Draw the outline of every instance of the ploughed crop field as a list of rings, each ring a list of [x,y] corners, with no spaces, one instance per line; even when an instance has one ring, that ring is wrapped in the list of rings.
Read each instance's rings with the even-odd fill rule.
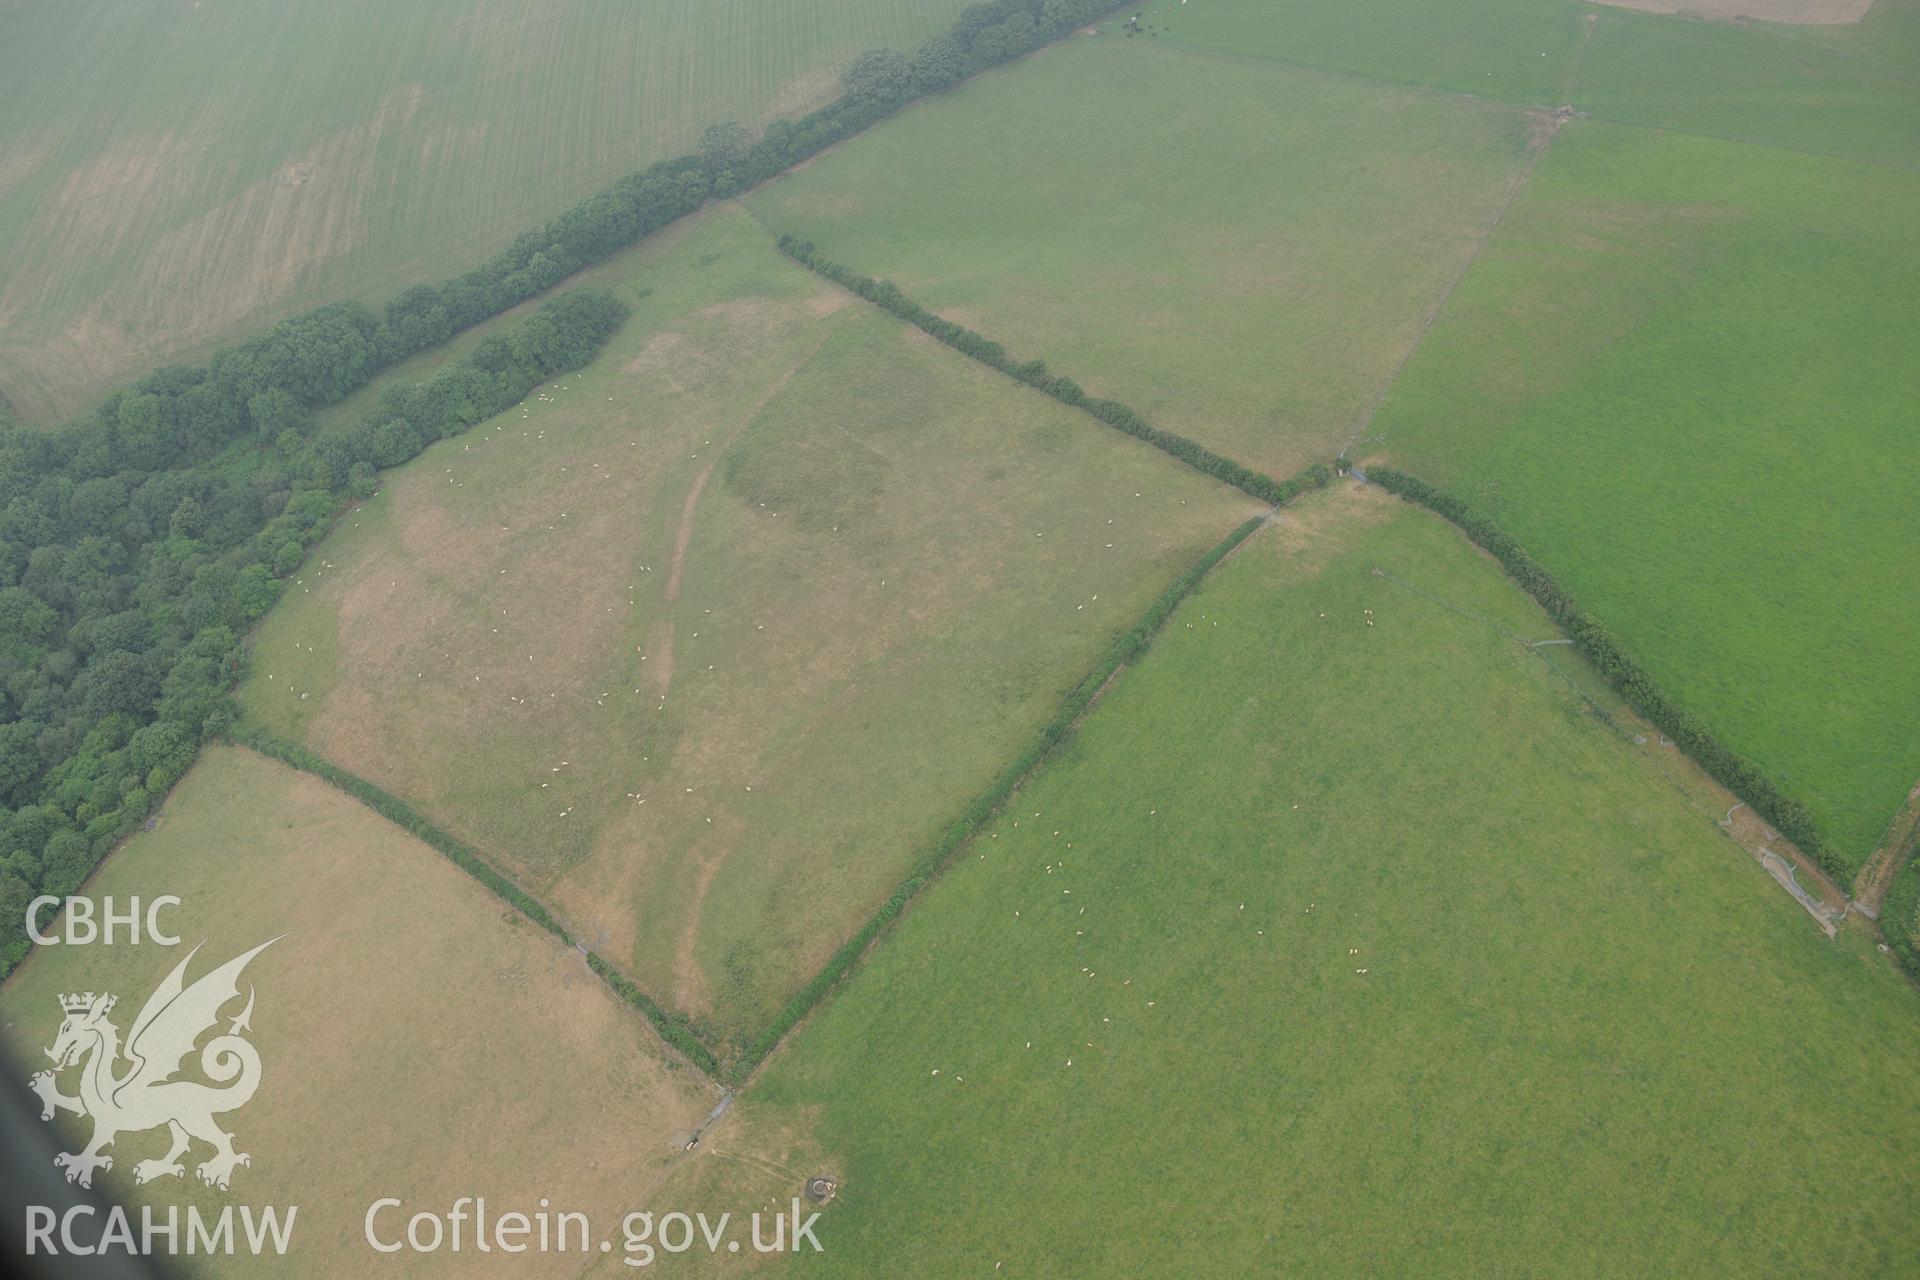
[[[1167,46],[1105,22],[1097,36],[1074,38],[928,102],[749,195],[747,203],[771,228],[813,241],[824,255],[893,282],[926,306],[1137,410],[1160,428],[1188,436],[1247,465],[1281,476],[1336,454],[1406,354],[1520,178],[1548,125],[1536,112]]]
[[[1167,585],[1259,506],[1096,422],[961,357],[788,262],[744,213],[726,208],[614,262],[599,274],[635,311],[595,363],[398,471],[323,544],[258,634],[241,700],[257,721],[413,803],[555,908],[577,937],[724,1042],[757,1032],[1052,714],[1061,697]]]
[[[675,1203],[757,1205],[819,1167],[844,1180],[820,1227],[828,1274],[949,1274],[957,1256],[990,1275],[1343,1275],[1556,1273],[1561,1274],[1889,1274],[1920,1247],[1912,1169],[1920,1154],[1920,1014],[1906,983],[1854,933],[1830,943],[1656,766],[1520,639],[1552,634],[1541,614],[1447,525],[1371,490],[1308,498],[1247,542],[1189,597],[1147,655],[764,1074],[741,1107],[665,1185]]]
[[[565,4],[547,0],[431,0],[403,5],[164,0],[149,5],[43,0],[9,6],[0,53],[0,238],[7,264],[0,290],[0,388],[24,421],[49,422],[88,408],[111,388],[313,305],[357,296],[378,304],[412,283],[451,276],[610,180],[689,149],[705,126],[732,120],[751,126],[821,106],[839,91],[838,75],[865,48],[910,48],[947,25],[963,0],[651,0]]]
[[[1920,773],[1920,662],[1916,662],[1912,584],[1920,579],[1920,459],[1913,437],[1920,379],[1910,340],[1920,322],[1920,275],[1910,230],[1920,212],[1920,177],[1885,167],[1579,120],[1565,128],[1384,403],[1356,457],[1382,457],[1460,495],[1526,545],[1688,707],[1806,804],[1850,865],[1863,861]]]
[[[440,1208],[485,1186],[500,1204],[529,1208],[541,1198],[616,1223],[632,1191],[656,1178],[719,1096],[712,1083],[664,1052],[655,1036],[560,942],[519,916],[439,855],[323,782],[237,748],[209,749],[169,799],[159,827],[130,839],[90,883],[88,894],[126,906],[132,896],[178,895],[183,901],[160,918],[181,943],[43,948],[0,991],[6,1050],[29,1071],[43,1066],[62,1019],[62,994],[111,990],[120,1000],[109,1019],[124,1031],[165,976],[199,944],[185,978],[190,982],[266,940],[278,938],[243,970],[240,991],[254,990],[250,1038],[260,1055],[262,1088],[244,1107],[218,1118],[252,1162],[233,1171],[227,1192],[201,1184],[195,1170],[212,1149],[196,1142],[181,1173],[135,1185],[136,1165],[167,1153],[167,1129],[121,1134],[109,1151],[115,1162],[93,1185],[136,1204],[192,1206],[212,1218],[227,1204],[299,1206],[284,1274],[329,1278],[361,1271],[374,1256],[362,1238],[365,1208],[386,1195]],[[409,1273],[571,1275],[578,1258],[527,1253],[489,1269],[470,1251],[409,1258]],[[193,1275],[253,1276],[261,1262],[245,1254],[191,1258]],[[92,1123],[63,1116],[57,1130],[69,1150],[86,1141]],[[397,1237],[406,1217],[381,1220]]]

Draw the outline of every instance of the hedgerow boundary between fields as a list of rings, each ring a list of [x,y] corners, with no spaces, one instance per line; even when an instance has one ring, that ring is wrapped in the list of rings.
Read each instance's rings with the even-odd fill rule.
[[[574,940],[548,909],[465,844],[383,789],[251,724],[234,729],[233,740],[328,781],[435,848],[532,921],[583,952],[591,968],[616,994],[647,1018],[659,1037],[723,1087],[740,1088],[861,961],[905,910],[939,877],[978,831],[1060,746],[1111,679],[1145,650],[1173,612],[1215,566],[1271,517],[1271,513],[1244,522],[1171,584],[1071,690],[1039,734],[941,834],[898,886],[737,1056],[726,1059],[684,1017],[667,1011],[610,963]],[[1748,803],[1827,868],[1837,858],[1802,807],[1673,704],[1551,577],[1513,540],[1460,502],[1405,473],[1380,466],[1363,477],[1445,519],[1497,560],[1615,689],[1710,776]],[[1073,379],[1049,373],[1043,361],[1014,362],[1002,345],[920,307],[894,286],[820,258],[806,243],[782,236],[779,249],[808,268],[969,356],[1278,508],[1304,492],[1330,484],[1334,468],[1319,462],[1287,481],[1277,481],[1182,437],[1153,428],[1136,411],[1117,401],[1089,398]],[[1896,955],[1913,967],[1917,958],[1912,940],[1896,936]]]
[[[234,640],[264,613],[273,585],[247,576],[256,560],[270,579],[289,578],[350,496],[364,497],[378,468],[402,462],[430,441],[432,423],[409,420],[415,410],[460,429],[499,408],[472,378],[440,381],[407,404],[382,398],[378,417],[344,433],[311,435],[312,409],[339,402],[400,361],[535,296],[714,200],[733,196],[886,118],[908,104],[1041,48],[1118,7],[1110,0],[982,0],[913,53],[870,49],[843,73],[841,97],[803,117],[772,121],[757,139],[737,122],[710,126],[695,151],[621,178],[449,282],[407,288],[378,315],[357,301],[324,305],[215,353],[203,366],[171,365],[106,398],[96,409],[50,431],[28,430],[0,413],[0,549],[91,566],[103,558],[86,540],[100,530],[64,517],[58,485],[121,486],[120,497],[87,508],[120,516],[106,547],[135,566],[118,589],[127,613],[145,612],[150,632],[101,647],[73,670],[42,667],[45,687],[34,689],[36,719],[1,722],[0,853],[28,852],[29,868],[0,871],[0,898],[68,895],[153,809],[204,742],[223,736],[232,716],[211,706],[232,683]],[[72,636],[100,591],[24,591],[35,629]],[[0,973],[9,972],[31,947],[23,928],[0,921]],[[147,735],[142,754],[182,755],[168,770],[126,769],[128,733]],[[221,625],[209,627],[179,600],[188,582],[207,591]],[[131,584],[158,577],[174,598],[138,602]],[[205,697],[159,696],[170,683],[204,687]],[[483,341],[488,374],[507,350]],[[577,367],[564,352],[546,369]],[[257,494],[229,471],[263,482]],[[46,655],[29,645],[27,668]],[[55,573],[53,588],[75,586]]]
[[[1175,610],[1214,567],[1267,521],[1271,513],[1244,521],[1170,584],[1129,629],[1116,637],[1093,667],[1072,687],[1030,745],[951,821],[894,891],[785,1004],[769,1025],[745,1045],[742,1055],[728,1059],[684,1017],[660,1006],[614,965],[580,943],[545,905],[492,865],[479,851],[451,834],[397,796],[297,744],[279,738],[255,723],[236,724],[229,733],[230,741],[318,777],[432,847],[528,919],[582,953],[595,973],[619,996],[646,1018],[661,1039],[722,1086],[741,1084],[856,965],[882,934],[953,860],[955,855],[1069,736],[1076,723],[1118,673],[1145,650]],[[1294,492],[1317,485],[1309,481]]]
[[[324,391],[295,388],[302,405],[336,400],[406,353],[434,344],[636,241],[714,198],[723,198],[781,170],[767,166],[784,154],[788,167],[932,92],[1038,48],[1117,5],[1095,0],[1070,7],[1086,13],[1064,28],[1040,29],[1041,6],[1020,0],[998,0],[969,11],[980,21],[930,41],[917,56],[864,56],[849,75],[844,98],[797,121],[778,121],[758,140],[718,138],[700,154],[662,162],[582,201],[538,232],[527,232],[485,266],[438,289],[423,285],[391,302],[384,322],[354,307],[325,309],[277,327],[273,332],[300,332],[300,325],[322,319],[355,329],[367,353],[356,368],[328,371]],[[1016,364],[997,343],[920,308],[893,286],[788,252],[798,260],[962,352],[1148,443],[1205,473],[1276,505],[1332,476],[1324,463],[1283,484],[1182,437],[1159,431],[1120,401],[1094,400],[1069,379],[1047,373],[1042,360]],[[1785,831],[1807,831],[1812,837],[1796,837],[1824,865],[1832,865],[1835,853],[1812,829],[1811,815],[1674,705],[1607,639],[1607,651],[1620,660],[1619,671],[1603,664],[1575,633],[1576,647],[1641,711],[1624,678],[1694,733],[1670,733],[1697,764]],[[1423,502],[1497,557],[1533,599],[1559,620],[1552,600],[1563,604],[1603,640],[1605,636],[1519,547],[1488,523],[1483,528],[1510,544],[1533,572],[1526,577],[1450,511]],[[627,1000],[657,1022],[675,1020],[602,960],[594,968]],[[761,1037],[746,1072],[777,1044],[781,1033]],[[1767,806],[1744,790],[1757,782],[1779,807]],[[1700,757],[1705,747],[1736,781],[1729,781]],[[170,391],[157,384],[136,391]],[[1043,6],[1064,14],[1070,6]],[[945,57],[945,72],[932,64]]]
[[[1882,903],[1882,929],[1894,951],[1916,980],[1920,980],[1920,862],[1911,860],[1895,875],[1892,885]]]
[[[1808,808],[1776,785],[1757,765],[1726,746],[1700,721],[1677,704],[1519,543],[1458,499],[1403,471],[1375,466],[1362,475],[1400,498],[1438,514],[1490,555],[1569,638],[1574,647],[1636,712],[1673,741],[1702,771],[1747,804],[1808,855],[1838,883],[1845,883],[1851,867],[1820,831]],[[920,306],[895,285],[821,256],[809,241],[780,233],[775,243],[787,256],[874,305],[879,306],[966,355],[1151,444],[1203,472],[1256,496],[1280,502],[1332,475],[1328,464],[1319,464],[1291,480],[1281,483],[1185,438],[1152,428],[1138,413],[1120,402],[1090,398],[1074,379],[1050,373],[1043,359],[1016,362],[1001,344]],[[1901,954],[1905,958],[1920,957],[1919,927]]]
[[[1442,516],[1495,559],[1572,641],[1574,646],[1629,705],[1675,743],[1714,780],[1741,799],[1802,850],[1839,883],[1846,882],[1851,867],[1823,835],[1805,805],[1789,796],[1755,765],[1718,740],[1699,720],[1678,706],[1620,646],[1598,622],[1579,608],[1565,589],[1512,538],[1461,500],[1407,473],[1383,465],[1366,469],[1366,478],[1405,500]]]
[[[166,624],[152,615],[171,611],[193,638],[168,654],[165,641],[136,653],[109,648],[123,672],[157,682],[160,696],[136,703],[123,687],[120,704],[98,719],[78,750],[37,780],[10,760],[8,800],[18,802],[21,787],[54,788],[59,801],[0,811],[0,853],[24,852],[16,818],[37,821],[45,828],[35,873],[46,917],[79,887],[106,854],[139,825],[190,766],[204,741],[223,736],[238,717],[228,694],[243,669],[241,638],[274,604],[313,546],[332,528],[346,501],[376,492],[376,465],[398,465],[426,447],[426,437],[408,421],[388,420],[378,411],[363,424],[374,456],[297,488],[270,465],[249,469],[259,451],[236,439],[212,459],[149,478],[167,491],[159,510],[178,498],[163,542],[143,542],[126,590],[160,562],[169,572],[144,599],[149,639]],[[605,290],[573,289],[552,296],[533,313],[441,368],[429,382],[389,387],[433,437],[450,437],[521,402],[536,385],[589,363],[629,312]],[[210,517],[193,498],[196,470],[208,500],[221,496],[216,471],[233,487],[289,482],[271,519],[261,507],[235,511],[242,529],[212,546],[193,537]],[[26,901],[0,921],[0,968],[9,971],[28,951]],[[0,731],[11,731],[14,750],[49,725],[33,718],[0,716]],[[0,876],[0,899],[19,898],[26,883],[13,859]],[[141,503],[123,487],[106,508],[117,515]],[[13,605],[39,599],[22,588],[7,588]],[[60,617],[41,601],[43,625],[56,625]],[[5,473],[5,447],[18,443],[17,433],[0,444],[0,473]],[[102,617],[98,602],[73,627]],[[143,727],[133,712],[152,717]]]
[[[766,1029],[748,1044],[746,1055],[727,1073],[730,1083],[742,1085],[843,978],[852,971],[888,928],[939,876],[979,830],[1069,737],[1079,719],[1121,669],[1145,651],[1171,614],[1213,568],[1270,518],[1258,515],[1240,525],[1170,585],[1133,626],[1111,643],[1105,655],[1067,694],[1056,713],[1025,751],[1004,767],[989,786],[968,805],[918,861],[901,884],[835,952],[817,974],[790,998]]]
[[[1073,378],[1051,374],[1043,359],[1015,362],[1002,345],[967,327],[945,319],[915,302],[890,281],[878,280],[819,255],[811,242],[781,233],[775,242],[783,254],[832,282],[909,323],[948,346],[1067,405],[1089,413],[1107,425],[1142,440],[1207,475],[1279,507],[1309,488],[1326,486],[1333,472],[1325,463],[1315,464],[1284,483],[1225,457],[1188,438],[1154,428],[1135,410],[1116,400],[1090,398]]]
[[[1878,922],[1891,947],[1916,979],[1920,981],[1920,782],[1916,783],[1900,810],[1891,818],[1873,855],[1863,865],[1854,886],[1857,897],[1872,918]]]
[[[787,1002],[768,1026],[727,1062],[682,1017],[669,1013],[600,956],[575,943],[608,986],[647,1017],[662,1037],[724,1086],[741,1087],[881,939],[883,934],[951,864],[957,854],[1064,741],[1110,680],[1149,646],[1154,635],[1209,571],[1263,524],[1266,516],[1244,522],[1168,588],[1071,691],[1034,741],[948,826],[895,890]],[[1446,520],[1498,561],[1511,579],[1536,602],[1610,686],[1715,781],[1734,793],[1837,878],[1847,867],[1806,809],[1672,700],[1516,541],[1460,501],[1405,472],[1378,466],[1362,477]],[[780,233],[775,242],[784,255],[967,356],[1156,448],[1206,475],[1279,508],[1302,493],[1331,483],[1334,467],[1320,462],[1283,482],[1177,434],[1161,431],[1121,401],[1090,397],[1074,379],[1050,372],[1044,360],[1015,361],[1003,345],[921,306],[894,285],[825,258],[807,241]],[[270,740],[323,766],[312,771],[333,782],[336,773],[364,790],[336,783],[449,856],[531,919],[572,942],[546,909],[466,847],[396,798],[291,744]],[[1896,954],[1920,974],[1920,919],[1915,938],[1895,937]]]
[[[232,742],[319,778],[433,848],[529,920],[582,953],[593,971],[624,1001],[645,1017],[662,1040],[710,1077],[716,1077],[720,1064],[709,1046],[686,1021],[653,1001],[619,970],[576,939],[545,905],[486,860],[479,852],[391,793],[297,744],[276,737],[257,724],[237,724],[229,734]]]

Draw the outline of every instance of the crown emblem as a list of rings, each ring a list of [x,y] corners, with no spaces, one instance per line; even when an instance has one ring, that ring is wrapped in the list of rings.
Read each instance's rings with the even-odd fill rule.
[[[77,1013],[89,1011],[94,1002],[97,994],[90,991],[83,994],[69,994],[60,996],[60,1003],[63,1010],[68,1013]],[[118,997],[107,996],[101,1010],[102,1015],[111,1011]]]

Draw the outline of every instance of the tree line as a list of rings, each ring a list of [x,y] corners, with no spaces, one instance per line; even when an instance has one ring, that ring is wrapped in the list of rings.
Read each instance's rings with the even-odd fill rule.
[[[1173,582],[1127,632],[1117,637],[1088,674],[1075,685],[1026,749],[1005,767],[948,827],[913,867],[905,879],[854,934],[835,951],[821,970],[786,1002],[770,1024],[746,1044],[740,1057],[727,1063],[727,1079],[741,1084],[780,1042],[858,962],[875,940],[951,862],[958,851],[995,815],[1042,762],[1061,746],[1101,689],[1123,665],[1140,657],[1172,614],[1214,566],[1262,525],[1258,516],[1243,523]]]
[[[621,997],[649,1019],[661,1036],[711,1076],[717,1074],[718,1062],[689,1021],[665,1011],[598,955],[581,946],[539,901],[490,865],[478,852],[384,789],[295,744],[276,737],[254,724],[239,724],[228,735],[234,742],[325,780],[402,829],[427,843],[536,925],[584,952],[590,967]]]
[[[408,288],[377,313],[356,301],[322,306],[217,353],[202,366],[172,365],[109,397],[92,412],[48,432],[22,428],[0,400],[0,973],[25,954],[24,910],[33,893],[70,894],[114,841],[134,827],[191,762],[202,740],[232,723],[227,691],[241,672],[240,636],[264,613],[344,499],[371,494],[378,469],[408,460],[433,440],[500,411],[551,374],[580,366],[618,322],[619,305],[605,294],[570,294],[424,384],[389,390],[373,417],[342,436],[316,433],[312,410],[338,402],[396,363],[533,296],[706,203],[747,189],[921,97],[1036,48],[1113,7],[1109,0],[992,0],[965,8],[950,29],[909,54],[879,49],[861,55],[844,74],[840,98],[807,116],[773,122],[758,139],[736,123],[709,127],[694,153],[659,162],[592,195],[451,281]]]
[[[168,436],[173,457],[142,432],[121,430],[128,400],[166,400],[148,389],[125,393],[94,419],[55,433],[0,427],[0,705],[0,968],[24,956],[26,907],[36,893],[64,897],[76,889],[111,845],[138,824],[191,763],[204,739],[228,732],[235,715],[228,691],[242,671],[241,635],[265,613],[345,501],[374,493],[376,472],[517,402],[548,378],[586,364],[628,312],[605,291],[581,290],[560,295],[425,382],[392,387],[363,423],[335,434],[313,434],[304,405],[272,435],[235,425],[229,438]],[[170,374],[182,400],[217,406],[292,394],[281,381],[259,390],[237,372],[259,366],[223,353],[205,368]],[[268,356],[302,379],[326,363],[291,345]],[[333,336],[358,330],[349,320]]]
[[[1906,866],[1897,873],[1882,904],[1881,924],[1888,941],[1909,973],[1920,979],[1920,858],[1910,858]]]
[[[1844,881],[1851,869],[1838,850],[1824,837],[1807,807],[1785,793],[1753,763],[1718,740],[1700,721],[1677,705],[1595,620],[1580,609],[1567,592],[1515,540],[1461,501],[1410,475],[1387,467],[1368,467],[1366,479],[1444,517],[1500,562],[1512,578],[1530,595],[1627,703],[1719,782],[1814,859],[1829,874]]]
[[[1325,487],[1333,476],[1327,464],[1317,464],[1282,482],[1214,452],[1191,439],[1153,427],[1136,410],[1116,400],[1092,398],[1071,378],[1050,373],[1044,360],[1015,361],[1002,345],[969,328],[945,319],[906,296],[894,283],[869,277],[819,254],[812,243],[784,233],[777,242],[782,252],[826,278],[899,317],[947,345],[1159,449],[1202,472],[1273,505],[1281,505],[1310,488]]]
[[[479,267],[441,285],[416,285],[387,306],[386,326],[398,348],[417,351],[531,297],[713,200],[734,196],[866,128],[911,101],[946,88],[968,76],[1036,49],[1114,7],[1112,0],[991,0],[963,9],[949,32],[934,36],[911,55],[888,49],[863,52],[842,76],[842,95],[826,106],[799,118],[775,120],[757,139],[739,123],[718,123],[705,130],[694,153],[661,161],[583,199],[539,229],[525,232]]]

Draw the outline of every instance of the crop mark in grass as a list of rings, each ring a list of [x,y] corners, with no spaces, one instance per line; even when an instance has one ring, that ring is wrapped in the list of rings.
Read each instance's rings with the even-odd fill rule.
[[[827,256],[890,276],[941,316],[1068,371],[1094,396],[1124,400],[1159,425],[1277,476],[1335,452],[1459,259],[1469,253],[1529,154],[1524,108],[1193,49],[1107,40],[1074,42],[977,95],[929,105],[813,172],[764,188],[747,198],[776,229],[814,242]],[[1049,194],[1096,189],[1118,172],[1164,199],[1107,201],[1078,215]],[[1011,131],[1024,139],[995,151],[982,141]],[[1559,69],[1537,98],[1554,106]],[[979,171],[981,181],[952,183],[950,171]],[[850,218],[832,211],[847,198],[862,205]],[[938,171],[928,156],[971,161]]]
[[[1398,588],[1457,615],[1482,624],[1517,644],[1529,653],[1539,656],[1537,644],[1528,642],[1522,634],[1490,617],[1437,595],[1376,565],[1371,571],[1373,575]]]
[[[651,668],[658,696],[666,697],[673,679],[676,624],[674,609],[680,597],[686,558],[692,542],[699,502],[720,458],[724,455],[798,372],[824,345],[832,330],[822,329],[819,338],[768,385],[711,450],[704,466],[697,473],[683,502],[676,531],[664,595],[666,613],[650,653],[656,659]]]
[[[1424,315],[1419,328],[1358,419],[1355,428],[1340,450],[1343,457],[1361,442],[1397,380],[1471,268],[1492,241],[1506,215],[1529,182],[1540,161],[1567,122],[1584,114],[1572,108],[1574,88],[1596,25],[1596,15],[1589,13],[1582,16],[1580,41],[1572,57],[1562,89],[1561,104],[1552,110],[1533,110],[1529,114],[1533,122],[1528,157],[1504,199],[1472,249]]]
[[[1284,534],[1269,533],[1268,537],[1283,536],[1290,540],[1311,541],[1303,535],[1302,522],[1296,519],[1283,520],[1284,506],[1276,505],[1259,517],[1259,531],[1277,526]],[[1072,727],[1077,727],[1100,703],[1109,691],[1131,668],[1131,663],[1123,662],[1112,671],[1088,699],[1086,705],[1075,718]],[[1216,564],[1215,568],[1239,556],[1253,540],[1250,536],[1237,541]],[[1317,519],[1308,523],[1309,528],[1320,523]],[[1384,512],[1386,504],[1379,504]]]
[[[1788,1268],[1871,1271],[1913,1227],[1905,1184],[1876,1173],[1912,1167],[1916,1135],[1898,1123],[1834,1126],[1834,1114],[1899,1117],[1916,1097],[1911,994],[1845,930],[1831,946],[1718,846],[1721,838],[1502,638],[1397,592],[1366,572],[1379,564],[1537,640],[1544,632],[1527,601],[1440,526],[1403,511],[1302,583],[1273,530],[1207,583],[1119,693],[1015,800],[984,863],[969,853],[789,1046],[724,1136],[732,1147],[767,1116],[810,1127],[841,1170],[889,1170],[888,1184],[834,1208],[836,1265],[852,1273],[942,1274],[955,1240],[995,1238],[1010,1258],[1124,1256],[1142,1273],[1191,1272],[1193,1234],[1148,1214],[1115,1228],[1098,1207],[1130,1192],[1145,1161],[1176,1212],[1240,1234],[1232,1249],[1207,1236],[1216,1272],[1371,1276],[1405,1269],[1405,1239],[1451,1242],[1459,1257],[1423,1259],[1429,1271],[1523,1270],[1544,1251],[1604,1274],[1656,1255],[1689,1272],[1742,1266],[1728,1242]],[[1710,1191],[1677,1208],[1655,1188],[1632,1206],[1657,1238],[1623,1240],[1611,1221],[1568,1233],[1600,1198],[1640,1195],[1649,1160]],[[1752,1199],[1754,1158],[1771,1186],[1862,1186],[1842,1220],[1802,1195]],[[1514,1217],[1515,1159],[1535,1160],[1557,1202]],[[1074,837],[1072,898],[1039,866]],[[985,1160],[1002,1172],[993,1195],[968,1195],[966,1171]],[[780,1194],[757,1174],[732,1200],[743,1205]],[[1203,644],[1183,641],[1199,610],[1222,624]],[[1286,1221],[1220,1208],[1280,1204]],[[1247,1123],[1208,1127],[1222,1100]],[[1498,890],[1458,892],[1462,867]],[[1272,714],[1244,713],[1253,691],[1272,696]],[[1750,1209],[1744,1228],[1728,1233],[1725,1205]]]
[[[1582,28],[1579,42],[1570,61],[1565,79],[1562,86],[1561,101],[1562,105],[1570,105],[1573,101],[1578,78],[1598,20],[1597,13],[1588,12],[1579,16]]]
[[[1353,429],[1339,451],[1343,457],[1354,449],[1364,438],[1393,387],[1465,277],[1493,239],[1505,217],[1527,184],[1562,127],[1579,114],[1566,104],[1550,111],[1529,111],[1532,122],[1527,159],[1494,214],[1468,253],[1422,316],[1417,329],[1358,418]]]
[[[736,815],[722,809],[719,823],[709,830],[711,851],[700,857],[676,946],[673,973],[677,979],[674,998],[681,1008],[712,1008],[711,994],[707,989],[706,972],[698,963],[698,947],[708,899],[715,880],[728,861],[730,851],[738,847],[745,834],[744,825]]]
[[[1334,473],[1326,463],[1313,463],[1283,482],[1186,438],[1154,427],[1132,408],[1114,399],[1089,399],[1078,383],[1062,375],[1048,373],[1045,360],[1016,363],[1003,346],[916,303],[889,281],[874,279],[816,253],[812,243],[783,233],[776,242],[780,252],[853,294],[911,324],[925,334],[1012,379],[1098,419],[1106,425],[1145,442],[1207,476],[1223,482],[1278,508],[1310,489],[1326,487]]]
[[[257,653],[322,639],[321,681],[341,671],[393,694],[330,747],[293,717],[280,681],[253,690],[271,721],[409,798],[525,880],[586,930],[585,941],[724,1047],[749,1039],[898,882],[915,855],[1027,739],[1116,632],[1235,521],[1262,510],[1137,448],[1122,448],[1062,407],[1024,394],[767,252],[764,235],[729,208],[641,276],[656,290],[633,329],[601,362],[485,443],[395,478],[396,523],[417,505],[445,505],[451,539],[410,564],[395,562],[387,530],[322,552],[353,582],[447,601],[450,621],[427,631],[360,626],[334,646],[336,592],[301,595]],[[658,707],[651,649],[687,489],[740,416],[825,327],[837,331],[724,454],[700,501],[681,579],[672,692]],[[704,905],[696,949],[711,1007],[684,1004],[676,965],[696,880],[733,837]],[[666,361],[688,390],[673,395],[651,361],[634,377],[621,370],[663,330],[685,334],[683,354]]]
[[[1920,196],[1917,180],[1851,161],[1811,160],[1780,148],[1709,143],[1689,136],[1582,121],[1566,132],[1396,386],[1368,433],[1394,451],[1388,464],[1450,489],[1546,567],[1715,734],[1796,791],[1834,842],[1836,874],[1849,883],[1920,772],[1920,741],[1910,731],[1920,704],[1920,665],[1911,661],[1912,612],[1894,585],[1916,576],[1915,451],[1900,448],[1911,418],[1911,374],[1891,336],[1911,331],[1913,256],[1885,215]],[[1844,502],[1803,502],[1807,493],[1845,494]]]

